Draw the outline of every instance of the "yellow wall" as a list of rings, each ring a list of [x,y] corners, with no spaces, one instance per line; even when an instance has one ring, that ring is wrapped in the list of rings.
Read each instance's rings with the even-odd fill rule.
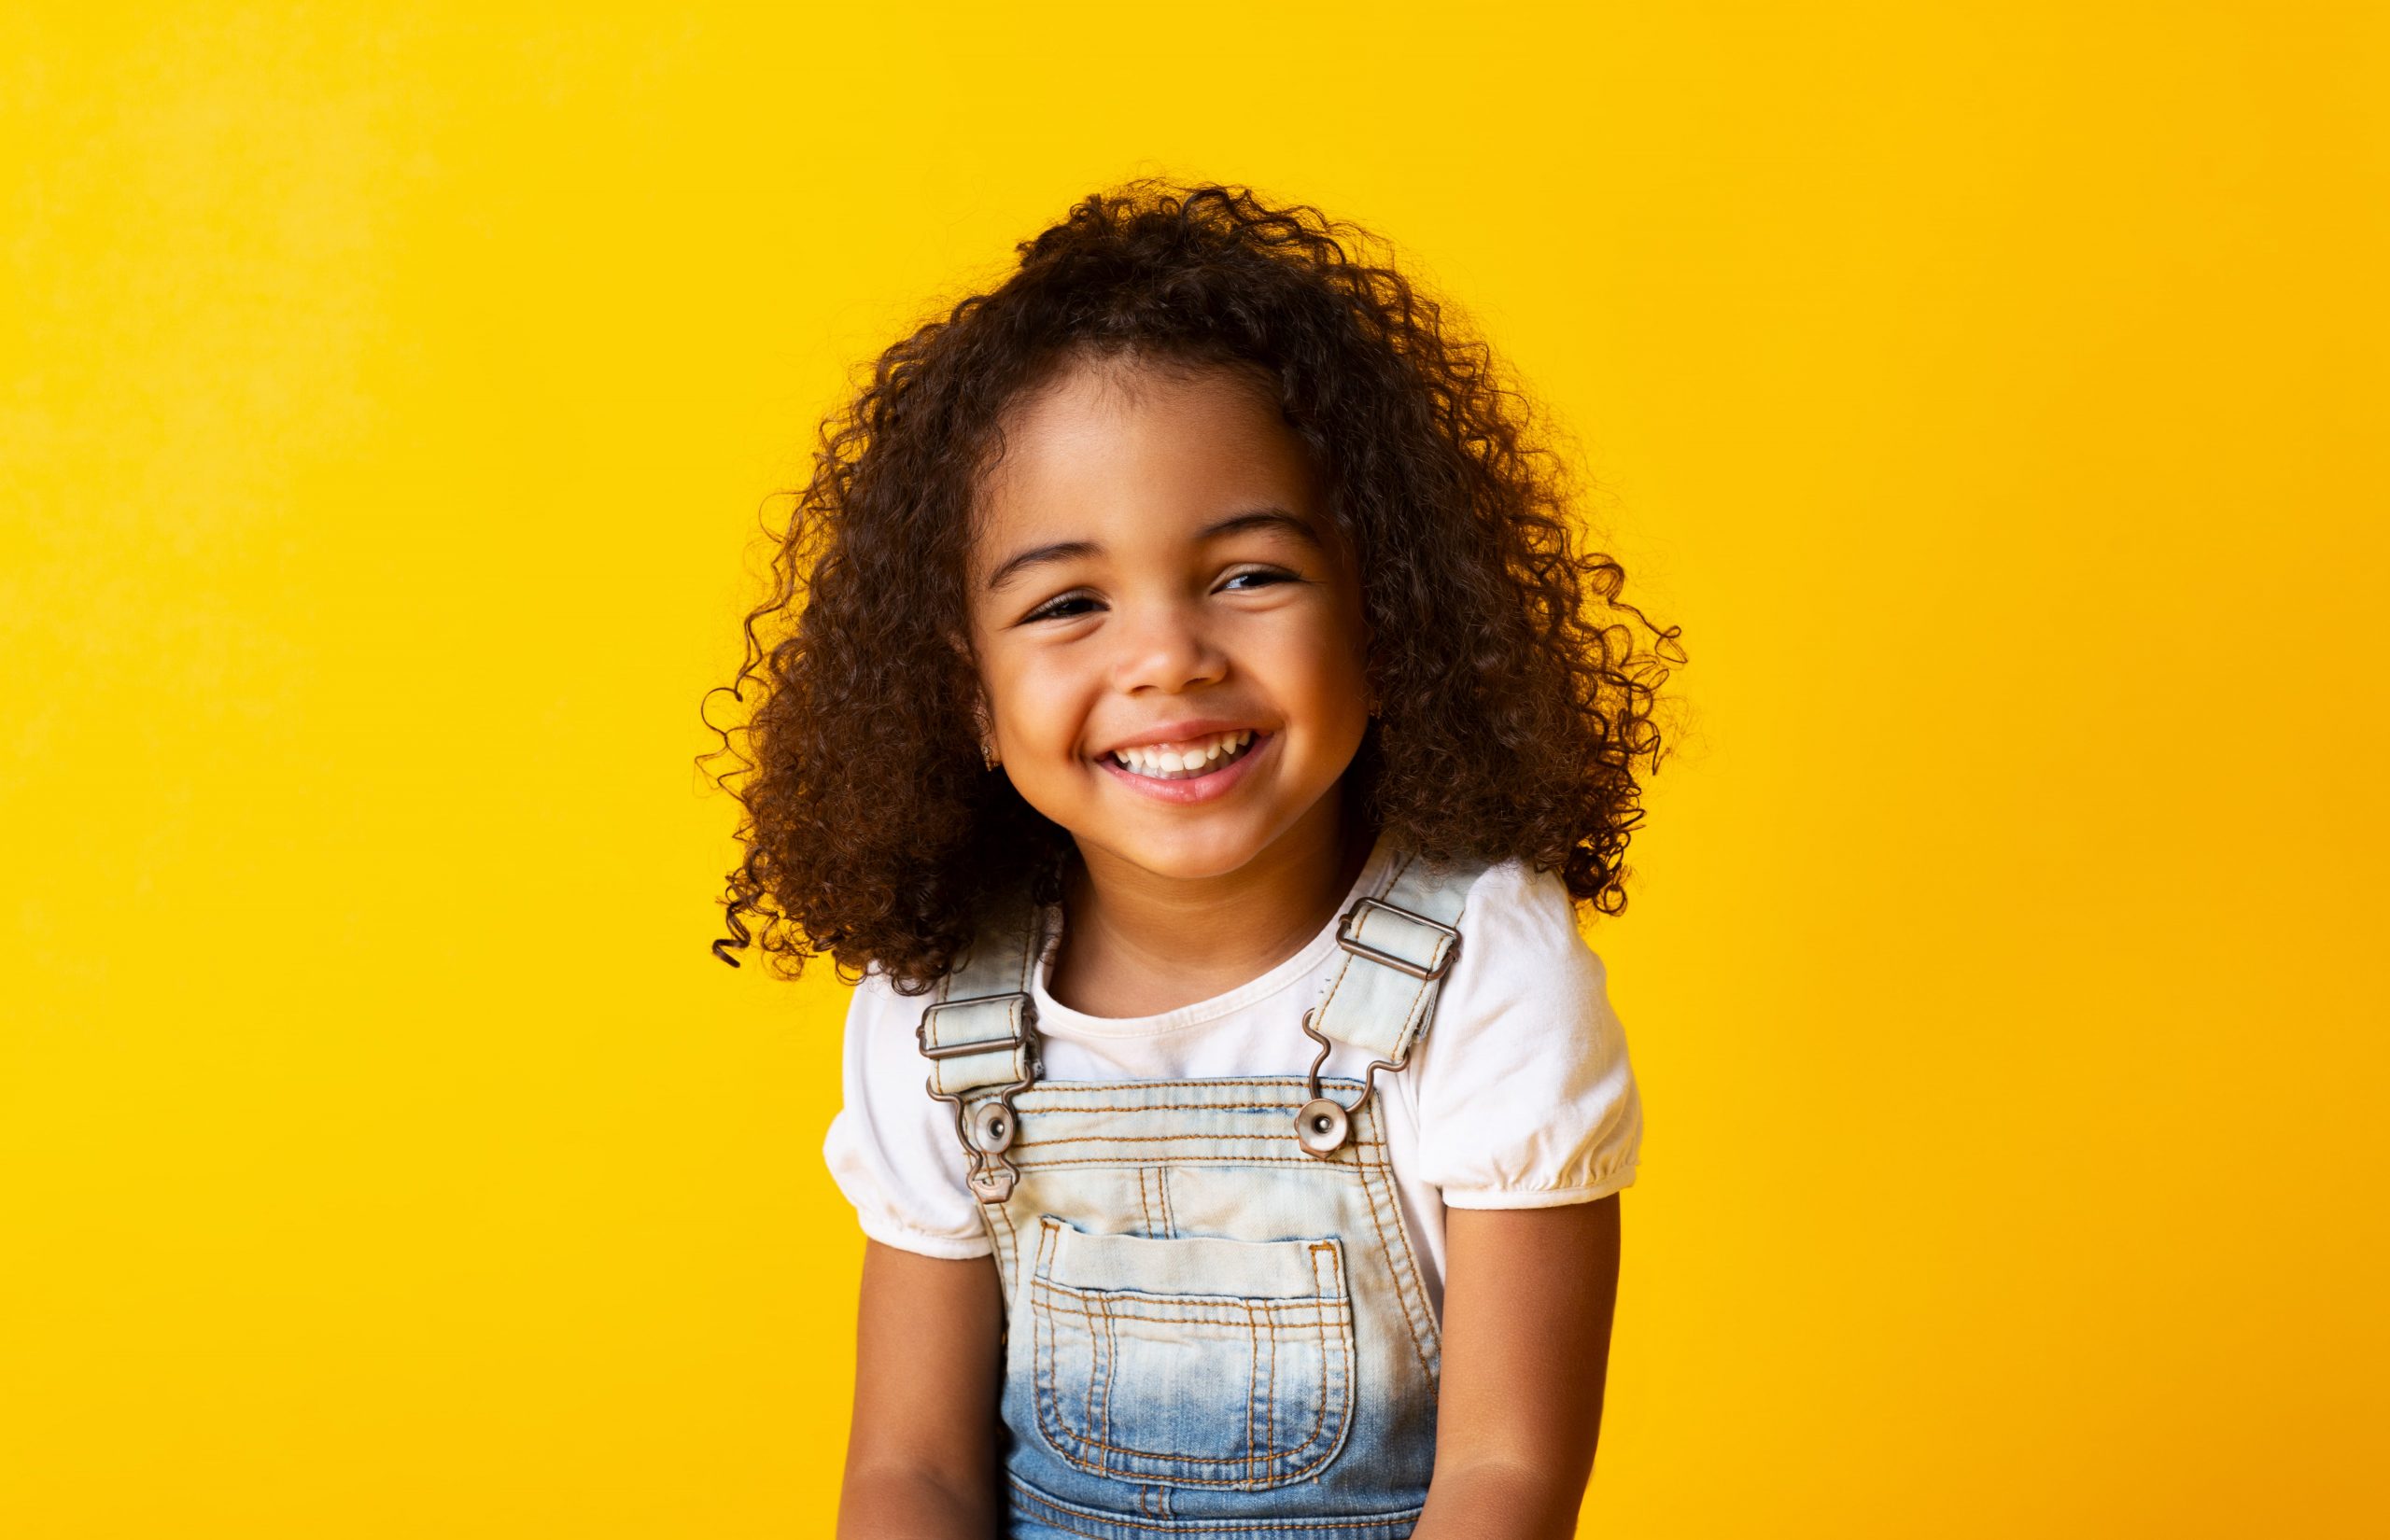
[[[2384,33],[2380,7],[1937,6],[839,7],[776,18],[473,5],[130,7],[45,3],[0,19],[0,1532],[12,1536],[766,1536],[825,1533],[841,1454],[858,1234],[820,1164],[844,994],[826,968],[794,986],[710,958],[736,810],[697,775],[699,695],[733,668],[768,494],[794,483],[849,370],[1088,189],[1141,171],[1232,178],[1374,224],[1480,321],[1572,431],[1634,595],[1685,629],[1692,733],[1655,785],[1628,916],[1596,924],[1648,1100],[1605,1438],[1584,1533],[1655,1537],[2357,1534],[2384,1511],[2383,839],[2384,406]]]

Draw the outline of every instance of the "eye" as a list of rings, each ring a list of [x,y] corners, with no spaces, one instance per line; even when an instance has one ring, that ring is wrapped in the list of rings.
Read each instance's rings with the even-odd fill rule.
[[[1302,581],[1294,574],[1275,569],[1259,568],[1232,573],[1226,581],[1232,583],[1244,579],[1258,580],[1262,585]]]
[[[1021,623],[1028,623],[1047,619],[1071,618],[1083,611],[1073,609],[1068,606],[1090,604],[1094,602],[1089,595],[1078,594],[1064,594],[1046,602],[1023,616]]]
[[[1098,601],[1084,593],[1070,593],[1047,600],[1022,616],[1019,623],[1026,624],[1049,620],[1076,618],[1088,610],[1084,607],[1097,607]],[[1230,574],[1224,581],[1223,590],[1230,592],[1253,592],[1258,587],[1304,581],[1296,574],[1272,568],[1252,568]],[[1228,586],[1245,580],[1254,580],[1253,585],[1240,589]]]

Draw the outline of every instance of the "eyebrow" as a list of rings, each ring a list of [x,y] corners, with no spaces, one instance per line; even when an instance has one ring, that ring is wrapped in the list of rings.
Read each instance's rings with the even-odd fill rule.
[[[1319,537],[1309,523],[1285,509],[1271,506],[1238,513],[1209,524],[1197,533],[1198,541],[1206,541],[1269,528],[1290,534],[1316,550],[1324,548]],[[1104,547],[1093,541],[1075,540],[1038,546],[1014,554],[992,571],[985,586],[991,591],[1001,590],[1037,567],[1103,554]]]

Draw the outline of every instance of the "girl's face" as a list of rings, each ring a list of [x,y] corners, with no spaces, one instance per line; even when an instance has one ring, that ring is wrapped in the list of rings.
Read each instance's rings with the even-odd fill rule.
[[[1075,366],[1006,417],[1005,453],[985,483],[967,577],[970,628],[992,741],[1004,771],[1029,805],[1070,832],[1091,861],[1109,857],[1163,878],[1209,878],[1237,871],[1299,826],[1316,836],[1340,816],[1334,790],[1361,741],[1367,722],[1367,637],[1354,553],[1329,519],[1305,448],[1256,383],[1222,368],[1181,377],[1119,363]]]

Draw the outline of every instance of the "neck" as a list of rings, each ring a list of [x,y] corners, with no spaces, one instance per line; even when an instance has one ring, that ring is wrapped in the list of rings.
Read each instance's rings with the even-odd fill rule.
[[[1235,872],[1196,879],[1163,878],[1102,851],[1081,850],[1063,874],[1067,924],[1047,987],[1057,1001],[1090,1015],[1111,1016],[1150,1015],[1226,991],[1262,973],[1300,951],[1330,919],[1368,860],[1373,833],[1347,814],[1333,791],[1267,848]],[[1188,945],[1190,935],[1203,938],[1199,949]]]

